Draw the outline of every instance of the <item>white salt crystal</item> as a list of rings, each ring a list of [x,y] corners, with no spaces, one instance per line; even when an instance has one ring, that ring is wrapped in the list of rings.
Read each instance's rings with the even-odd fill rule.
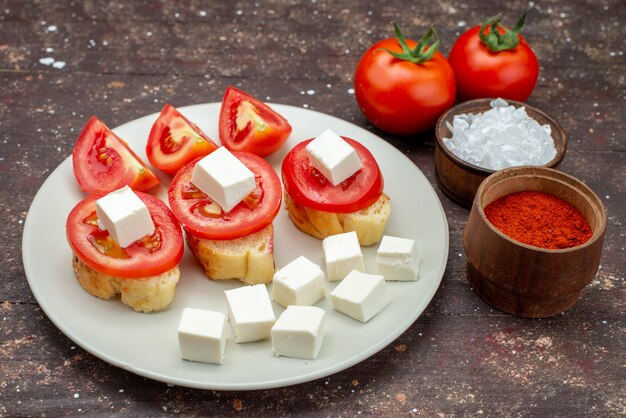
[[[44,57],[46,58],[41,58],[39,59],[39,63],[43,65],[52,65],[55,61],[55,59],[51,57]]]
[[[500,98],[491,102],[492,109],[480,114],[461,114],[454,117],[452,124],[447,123],[448,128],[452,134],[452,138],[444,138],[444,143],[453,154],[467,162],[487,169],[498,170],[513,166],[528,165],[544,165],[557,156],[549,125],[541,125],[535,120],[528,116],[524,107],[516,108]]]

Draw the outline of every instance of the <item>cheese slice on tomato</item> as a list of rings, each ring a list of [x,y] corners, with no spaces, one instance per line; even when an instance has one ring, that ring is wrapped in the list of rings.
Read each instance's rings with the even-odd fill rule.
[[[98,224],[101,230],[108,231],[112,238],[123,248],[127,247],[138,240],[154,233],[155,227],[147,207],[138,196],[134,193],[130,187],[127,186],[110,193],[101,198],[96,201],[96,212],[98,219]]]
[[[229,212],[251,192],[255,189],[256,183],[254,173],[233,155],[229,150],[224,147],[220,147],[215,151],[197,162],[192,173],[192,183],[203,192],[211,199],[220,205],[225,212]]]
[[[342,138],[331,130],[328,129],[311,141],[305,148],[307,152],[312,166],[318,170],[335,186],[339,184],[350,177],[362,167],[361,161],[355,149]]]

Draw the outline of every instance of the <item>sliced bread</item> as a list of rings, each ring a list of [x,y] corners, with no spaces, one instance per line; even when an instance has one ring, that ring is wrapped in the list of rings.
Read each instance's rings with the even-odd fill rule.
[[[214,280],[237,279],[247,284],[270,283],[274,274],[273,241],[273,227],[271,224],[262,230],[244,237],[231,240],[210,240],[199,238],[187,233],[187,245],[204,269],[207,276]]]
[[[391,212],[391,205],[389,197],[383,193],[378,200],[368,207],[360,211],[349,213],[334,213],[316,210],[301,205],[292,200],[285,190],[284,197],[285,205],[290,217],[296,226],[304,232],[320,239],[341,233],[355,231],[360,244],[366,246],[371,245],[379,241],[384,233],[386,224]]]
[[[136,311],[143,313],[161,310],[168,306],[174,298],[176,285],[180,277],[180,271],[178,266],[160,275],[137,279],[115,277],[98,272],[81,261],[74,254],[72,266],[79,283],[91,295],[104,299],[110,299],[120,295],[121,302],[131,307]]]

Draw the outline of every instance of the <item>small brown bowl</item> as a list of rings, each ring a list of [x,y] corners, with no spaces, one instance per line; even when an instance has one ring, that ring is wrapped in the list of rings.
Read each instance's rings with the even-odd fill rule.
[[[607,218],[604,206],[595,193],[587,186],[575,178],[559,171],[543,167],[523,166],[501,170],[488,177],[478,188],[464,232],[464,247],[467,258],[467,277],[475,292],[493,307],[516,316],[533,318],[548,317],[558,314],[572,307],[579,298],[582,290],[595,276],[599,266],[605,233]],[[524,244],[509,237],[501,232],[488,221],[483,210],[486,206],[500,197],[520,191],[537,191],[547,193],[562,199],[577,208],[590,224],[592,235],[588,241],[578,246],[558,250],[544,249]]]
[[[482,113],[492,108],[489,103],[495,99],[484,98],[469,101],[456,105],[441,115],[436,125],[435,164],[437,181],[439,186],[446,195],[459,204],[467,208],[471,207],[476,191],[483,180],[496,171],[477,166],[462,160],[451,152],[444,143],[444,138],[451,138],[451,133],[445,122],[452,124],[455,115],[471,113],[472,114]],[[544,167],[556,168],[566,154],[567,137],[565,132],[557,121],[549,115],[541,110],[527,104],[512,100],[507,100],[508,103],[518,108],[524,106],[528,115],[542,125],[548,124],[551,128],[551,133],[557,152],[555,158],[548,162]]]

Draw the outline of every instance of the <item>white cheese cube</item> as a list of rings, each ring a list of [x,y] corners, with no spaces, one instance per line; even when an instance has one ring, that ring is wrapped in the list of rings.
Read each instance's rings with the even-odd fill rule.
[[[220,205],[225,212],[229,212],[251,192],[255,189],[256,185],[254,173],[247,167],[225,147],[220,147],[196,163],[193,171],[191,180],[194,185],[216,203]]]
[[[240,343],[262,340],[268,336],[275,321],[275,317],[267,290],[264,284],[247,286],[225,291],[227,301],[229,317],[234,330],[235,342]]]
[[[281,315],[271,329],[272,347],[272,351],[275,356],[281,356],[304,359],[316,359],[322,344],[325,332],[325,314],[324,310],[313,306],[297,306],[291,305]]]
[[[357,270],[363,272],[365,271],[364,260],[358,240],[356,232],[355,231],[330,236],[325,238],[322,243],[325,261],[326,273],[328,281],[335,281],[342,280],[349,273],[353,270]]]
[[[311,165],[318,170],[335,186],[339,184],[354,174],[362,167],[362,163],[355,149],[342,138],[331,130],[329,128],[309,143],[305,148],[308,154]]]
[[[383,276],[367,274],[356,271],[352,271],[331,293],[331,302],[334,309],[364,323],[368,321],[382,310],[390,301],[389,293]]]
[[[180,352],[183,359],[200,362],[222,364],[224,358],[226,339],[226,317],[223,313],[206,310],[189,308],[184,308],[178,328],[178,336]]]
[[[153,234],[155,229],[151,216],[147,207],[143,202],[133,191],[130,187],[126,186],[104,196],[96,201],[96,212],[100,229],[108,231],[112,238],[123,248],[127,247],[136,241],[146,236]]]
[[[324,283],[324,274],[319,266],[303,256],[300,256],[275,273],[273,278],[272,293],[272,299],[276,302],[284,307],[291,305],[313,305],[325,296]]]
[[[413,281],[417,280],[419,271],[419,255],[415,240],[388,236],[383,236],[379,247],[377,251],[377,273],[384,276],[386,281]]]

